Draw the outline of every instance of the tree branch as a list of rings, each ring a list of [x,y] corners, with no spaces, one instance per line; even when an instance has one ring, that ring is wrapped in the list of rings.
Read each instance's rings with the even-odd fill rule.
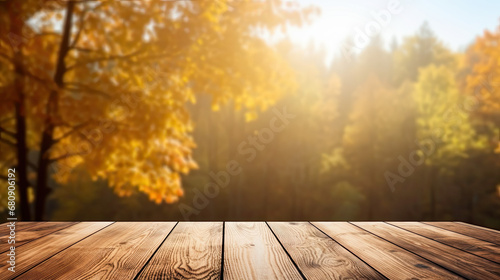
[[[44,32],[40,33],[36,33],[34,36],[33,34],[33,37],[46,36],[58,36],[62,35],[60,33],[52,32]]]
[[[6,122],[10,120],[13,120],[15,118],[13,117],[9,117],[11,118],[7,118],[0,121],[0,124]]]
[[[65,84],[64,82],[65,89],[72,90],[83,90],[90,93],[96,94],[102,96],[106,98],[111,98],[111,96],[104,92],[100,90],[92,88],[84,84],[73,82],[66,82]],[[65,87],[71,85],[75,87],[71,88]],[[81,89],[79,88],[77,87],[81,87]]]
[[[58,157],[50,159],[49,158],[49,162],[54,162],[64,159],[76,156],[81,156],[86,154],[84,153],[68,153],[68,154]]]
[[[111,55],[107,57],[103,57],[92,60],[85,61],[78,63],[76,63],[66,68],[66,71],[70,71],[76,68],[90,64],[98,62],[100,62],[108,60],[112,60],[127,59],[137,55],[144,51],[142,50],[144,49],[140,49],[138,50],[133,52],[125,55]]]
[[[85,122],[78,125],[74,126],[73,126],[71,130],[64,134],[60,137],[56,139],[54,139],[54,144],[58,143],[58,142],[67,137],[76,132],[81,128],[90,123],[91,122]]]
[[[8,140],[4,138],[0,138],[0,142],[2,142],[9,145],[14,146],[16,146],[16,144],[12,142],[11,142]]]
[[[0,132],[2,132],[13,137],[17,136],[16,135],[16,133],[9,131],[2,127],[0,127]]]
[[[31,73],[25,69],[24,68],[22,74],[26,76],[31,78],[40,83],[45,87],[50,90],[54,89],[50,87],[51,81],[44,80],[41,78]]]
[[[90,9],[86,8],[82,11],[82,13],[79,20],[79,28],[77,34],[76,34],[74,39],[72,43],[70,44],[69,48],[75,48],[76,44],[77,44],[83,29],[84,24],[84,20],[86,15],[89,10]]]
[[[95,53],[106,54],[100,50],[92,49],[83,48],[79,47],[72,47],[72,49],[80,52],[91,53]]]

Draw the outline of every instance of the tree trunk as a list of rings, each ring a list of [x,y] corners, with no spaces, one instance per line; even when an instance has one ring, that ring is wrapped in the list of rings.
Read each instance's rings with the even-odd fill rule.
[[[20,205],[20,216],[21,220],[31,220],[31,213],[28,198],[28,192],[29,182],[27,178],[27,169],[28,161],[27,157],[26,140],[26,123],[24,103],[24,95],[21,82],[17,80],[20,78],[16,78],[16,86],[16,90],[18,90],[19,98],[15,107],[16,115],[16,136],[17,140],[16,144],[17,154],[17,168],[19,181],[18,182]]]
[[[23,71],[22,52],[18,49],[21,47],[16,44],[12,61],[14,65],[14,71],[15,75],[12,90],[17,94],[17,98],[15,102],[15,111],[16,131],[15,135],[16,141],[16,148],[17,164],[16,168],[18,181],[17,184],[19,191],[20,213],[20,220],[31,220],[31,216],[28,198],[28,192],[29,182],[27,178],[27,160],[26,137],[25,97],[22,77],[23,79]],[[8,8],[10,19],[10,32],[18,38],[22,38],[23,35],[22,30],[24,26],[24,22],[21,17],[22,13],[19,10],[21,5],[16,5],[16,3],[12,1],[8,3]],[[22,44],[22,40],[18,43]]]
[[[45,215],[45,206],[47,197],[49,193],[48,182],[48,176],[50,161],[49,154],[49,150],[54,143],[53,134],[55,126],[54,121],[56,115],[57,117],[58,97],[58,91],[53,89],[50,93],[46,108],[46,114],[45,127],[43,132],[38,165],[38,172],[35,211],[35,220],[43,220]],[[55,84],[60,88],[63,88],[63,80],[66,69],[65,60],[66,55],[69,50],[69,45],[72,23],[73,10],[75,2],[71,1],[68,1],[66,15],[63,30],[63,34],[59,49],[58,57],[54,79]]]

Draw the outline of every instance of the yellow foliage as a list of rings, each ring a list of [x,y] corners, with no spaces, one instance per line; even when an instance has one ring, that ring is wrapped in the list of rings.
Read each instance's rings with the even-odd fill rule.
[[[60,27],[65,23],[62,17],[66,2],[49,7],[34,1],[19,1],[20,8],[26,16],[22,20],[37,19],[37,32],[51,34],[25,37],[21,46],[23,64],[27,73],[24,91],[26,101],[28,129],[28,149],[39,150],[43,128],[47,120],[55,125],[53,136],[54,143],[47,155],[56,162],[51,169],[59,183],[66,183],[73,179],[72,169],[78,166],[87,171],[94,180],[105,178],[118,195],[126,196],[136,191],[144,192],[155,202],[173,203],[183,194],[180,175],[198,167],[191,156],[195,143],[191,136],[193,126],[185,104],[196,102],[196,94],[208,94],[212,96],[214,110],[229,100],[234,100],[235,106],[249,110],[251,119],[255,118],[257,110],[264,110],[294,88],[293,72],[278,52],[256,33],[256,29],[274,30],[289,24],[302,24],[315,9],[286,8],[284,2],[277,0],[264,2],[219,0],[215,1],[126,1],[76,2],[73,11],[73,20],[68,51],[64,59],[65,64],[64,83],[58,88],[53,79],[61,41]],[[13,84],[13,68],[10,61],[1,59],[0,64],[0,87]],[[12,101],[21,93],[9,91],[1,97],[9,102],[0,102],[0,118],[12,116]],[[14,152],[0,143],[2,166],[13,162]],[[14,51],[10,42],[2,38],[0,42],[0,52],[11,59]],[[57,109],[47,111],[47,100],[52,91],[56,92]],[[0,28],[1,34],[8,34],[9,19],[2,14]],[[14,122],[6,122],[5,129],[14,129]],[[32,31],[27,23],[25,29]]]
[[[469,72],[466,78],[466,93],[473,98],[473,105],[478,107],[476,113],[493,121],[497,120],[496,116],[500,110],[500,72],[499,68],[500,62],[500,26],[493,32],[485,31],[483,36],[477,38],[472,47],[467,51],[466,58],[466,66]],[[496,121],[497,125],[500,122]]]

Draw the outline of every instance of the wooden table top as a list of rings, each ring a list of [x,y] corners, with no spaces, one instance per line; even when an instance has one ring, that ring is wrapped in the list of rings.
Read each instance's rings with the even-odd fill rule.
[[[458,222],[219,222],[17,222],[15,232],[15,272],[8,271],[8,255],[11,245],[6,242],[11,231],[4,223],[0,229],[1,249],[0,266],[0,279],[217,279],[489,279],[500,279],[500,232],[494,230]]]

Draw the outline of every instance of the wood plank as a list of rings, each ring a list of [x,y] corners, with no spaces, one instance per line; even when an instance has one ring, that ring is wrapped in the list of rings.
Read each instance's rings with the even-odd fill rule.
[[[176,222],[117,222],[79,242],[59,253],[20,276],[20,279],[129,279],[133,279],[174,226]]]
[[[15,227],[16,233],[19,232],[20,232],[36,225],[40,223],[41,222],[15,222],[16,228]],[[10,223],[3,223],[0,228],[0,236],[4,236],[9,234],[10,230],[7,226]]]
[[[7,270],[8,265],[7,261],[8,259],[6,253],[0,255],[0,271],[4,271],[0,275],[0,280],[6,279],[10,279],[23,273],[68,247],[88,236],[102,229],[111,224],[111,222],[82,222],[38,239],[16,249],[16,259],[15,274]],[[31,279],[39,279],[37,276]]]
[[[495,263],[463,251],[440,243],[388,224],[380,222],[355,222],[354,224],[395,244],[448,269],[464,277],[471,279],[500,279],[500,266]]]
[[[15,244],[16,248],[39,238],[70,226],[76,224],[76,222],[45,222],[41,223],[37,223],[33,225],[23,229],[17,230],[16,227]],[[0,236],[0,253],[8,251],[11,245],[7,243],[9,237],[8,235]]]
[[[223,233],[223,222],[179,222],[149,262],[137,279],[221,279],[221,274],[222,251]]]
[[[225,222],[224,247],[224,279],[266,279],[270,280],[275,279],[303,279],[293,263],[267,225],[263,222]]]
[[[269,222],[268,224],[288,253],[292,258],[307,279],[385,279],[384,277],[330,238],[307,222]]]
[[[495,262],[500,263],[500,246],[492,243],[450,231],[440,228],[418,222],[392,222],[388,223],[421,235],[439,242],[462,250],[470,253],[490,260]]]
[[[463,278],[448,271],[427,260],[382,239],[360,228],[346,222],[313,222],[313,224],[372,267],[390,279],[463,279]]]
[[[455,232],[472,237],[493,243],[495,244],[500,245],[500,232],[490,229],[478,226],[457,222],[424,222],[427,224],[438,227]]]

